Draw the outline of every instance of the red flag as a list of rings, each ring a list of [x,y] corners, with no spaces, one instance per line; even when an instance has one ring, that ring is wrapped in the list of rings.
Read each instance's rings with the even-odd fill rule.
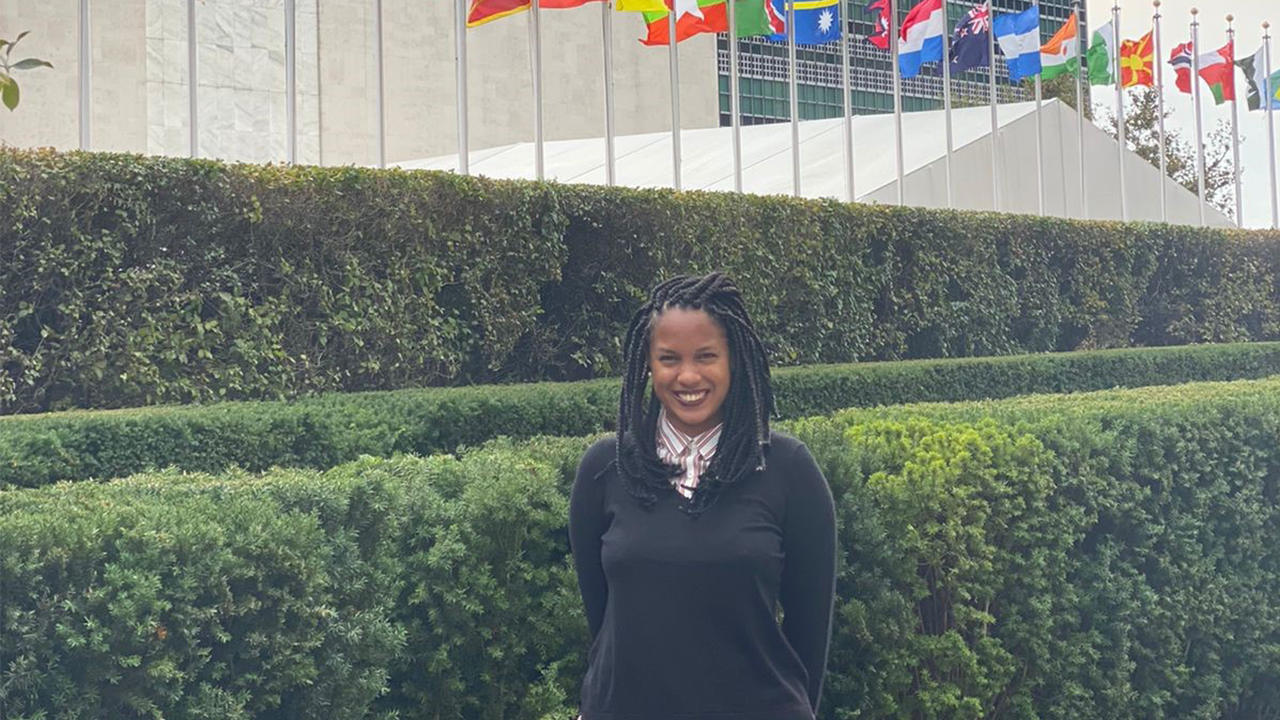
[[[467,19],[467,26],[472,27],[504,17],[528,10],[530,6],[530,0],[470,0],[470,8]],[[597,0],[540,0],[539,7],[543,9],[560,9],[577,7]]]
[[[1176,71],[1176,86],[1182,93],[1192,94],[1191,79],[1193,56],[1192,43],[1188,42],[1176,46],[1173,50],[1168,62]]]
[[[1122,87],[1130,87],[1138,85],[1153,86],[1154,82],[1152,31],[1148,33],[1138,40],[1124,40],[1121,45],[1120,56],[1121,78]]]
[[[882,50],[888,50],[890,46],[889,26],[890,22],[890,0],[873,0],[865,7],[865,12],[876,14],[873,19],[874,27],[873,31],[867,36],[867,40],[876,47]]]
[[[1217,104],[1234,100],[1235,72],[1233,43],[1229,41],[1227,45],[1213,52],[1199,56],[1200,77],[1208,84]]]

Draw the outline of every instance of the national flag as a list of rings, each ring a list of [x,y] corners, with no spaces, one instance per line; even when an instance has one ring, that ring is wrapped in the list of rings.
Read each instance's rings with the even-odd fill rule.
[[[1116,82],[1113,68],[1116,54],[1112,24],[1109,22],[1094,31],[1086,55],[1086,61],[1088,69],[1088,80],[1091,85],[1104,85]]]
[[[1074,11],[1050,40],[1039,49],[1042,69],[1042,79],[1047,81],[1066,73],[1077,73],[1079,65],[1079,53],[1076,16]]]
[[[1235,99],[1234,85],[1235,73],[1233,41],[1216,51],[1204,54],[1199,56],[1200,76],[1209,86],[1215,100],[1215,104],[1221,104]]]
[[[1240,59],[1236,63],[1243,71],[1248,84],[1247,91],[1247,104],[1250,111],[1267,108],[1263,98],[1269,99],[1272,110],[1280,108],[1280,69],[1272,74],[1270,78],[1266,78],[1265,55],[1265,49],[1261,48],[1252,56]]]
[[[698,34],[728,32],[728,25],[726,0],[671,0],[677,14],[676,43]],[[736,0],[736,20],[738,37],[745,37],[770,34],[775,30],[770,23],[766,0]],[[647,37],[640,40],[645,45],[666,45],[670,42],[668,12],[665,8],[660,11],[642,13],[647,26]]]
[[[890,50],[890,0],[872,0],[865,8],[865,12],[875,14],[872,32],[868,34],[867,39],[872,45],[882,50]]]
[[[466,23],[468,27],[474,27],[495,20],[528,10],[530,6],[530,0],[470,0],[469,10]],[[597,0],[540,0],[539,7],[543,9],[561,9],[577,7]]]
[[[826,43],[840,38],[839,0],[795,0],[793,3],[796,40],[797,45],[816,45]],[[782,18],[783,26],[781,30],[770,37],[773,41],[786,42],[787,36],[785,27],[786,11],[786,0],[768,0],[773,14]]]
[[[1016,82],[1025,77],[1034,76],[1041,71],[1040,55],[1039,8],[1037,3],[1023,11],[1015,14],[1005,14],[996,16],[993,25],[996,38],[1007,60],[1008,71],[1011,82]]]
[[[989,49],[990,14],[987,4],[974,6],[955,27],[951,44],[950,72],[955,75],[972,68],[988,66],[990,61]]]
[[[899,68],[903,78],[911,78],[918,74],[923,63],[941,61],[943,56],[943,34],[945,30],[945,18],[942,8],[942,0],[923,0],[912,8],[903,22],[900,33],[901,41],[899,52]]]
[[[1175,85],[1182,92],[1188,94],[1193,92],[1191,85],[1191,77],[1193,66],[1193,48],[1191,42],[1178,44],[1172,51],[1168,63],[1174,68],[1176,76]]]
[[[1131,87],[1140,85],[1150,87],[1154,85],[1154,67],[1153,32],[1149,32],[1138,40],[1126,40],[1122,42],[1120,51],[1121,87]]]

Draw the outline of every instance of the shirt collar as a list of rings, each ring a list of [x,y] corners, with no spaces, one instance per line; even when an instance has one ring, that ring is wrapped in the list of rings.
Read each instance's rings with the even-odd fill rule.
[[[708,460],[714,455],[723,427],[723,422],[695,436],[691,436],[676,428],[669,420],[665,407],[660,409],[658,421],[658,444],[666,444],[666,449],[677,458],[684,457],[692,448],[702,460]]]

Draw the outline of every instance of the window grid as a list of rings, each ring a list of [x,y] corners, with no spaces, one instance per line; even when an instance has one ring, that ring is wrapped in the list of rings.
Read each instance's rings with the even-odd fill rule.
[[[762,38],[739,39],[739,82],[741,123],[751,125],[789,120],[789,61],[786,43]],[[850,49],[852,110],[856,115],[893,112],[891,63],[889,54],[871,45],[866,39],[872,29],[871,16],[864,12],[865,0],[845,0],[843,7],[846,26],[853,25]],[[819,46],[798,46],[796,65],[800,119],[818,119],[842,116],[840,46],[838,41]],[[902,81],[903,109],[907,112],[942,108],[942,81],[939,63],[928,63],[917,77]],[[986,68],[977,68],[952,79],[953,94],[963,105],[984,104],[990,100]],[[729,58],[727,34],[719,34],[717,40],[717,58],[721,125],[731,125],[729,86]],[[1041,41],[1047,41],[1072,11],[1069,0],[1041,0]],[[1020,86],[1009,84],[1005,63],[997,62],[997,96],[1002,103],[1033,99],[1032,93]],[[996,12],[1018,12],[1030,6],[1031,0],[993,0]],[[969,4],[948,3],[949,29],[969,10]],[[898,10],[903,18],[910,9],[910,3]]]

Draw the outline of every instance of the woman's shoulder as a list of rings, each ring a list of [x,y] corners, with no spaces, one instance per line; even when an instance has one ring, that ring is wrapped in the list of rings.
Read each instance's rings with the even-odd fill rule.
[[[610,434],[599,438],[584,453],[579,463],[578,476],[594,477],[616,458],[617,452],[617,434]]]
[[[771,459],[784,460],[793,456],[799,447],[803,445],[801,441],[794,437],[786,433],[771,429],[770,434],[770,444],[769,455]]]

